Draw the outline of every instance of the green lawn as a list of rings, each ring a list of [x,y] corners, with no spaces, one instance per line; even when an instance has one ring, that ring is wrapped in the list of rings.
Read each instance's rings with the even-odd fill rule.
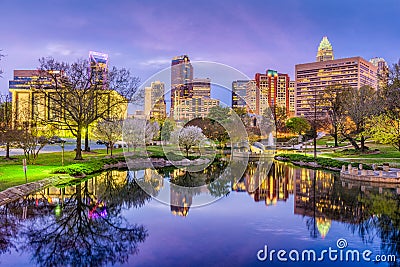
[[[321,157],[338,158],[344,159],[350,161],[353,159],[359,162],[370,164],[374,163],[377,164],[390,163],[391,166],[396,167],[400,167],[400,152],[393,147],[389,145],[385,145],[373,143],[368,143],[367,146],[372,150],[378,149],[381,152],[377,154],[373,154],[363,153],[357,152],[352,149],[345,150],[339,149],[334,152],[324,153],[320,155]]]
[[[56,152],[54,153],[45,153],[39,154],[35,165],[28,165],[27,172],[28,182],[36,181],[54,176],[60,176],[56,174],[52,174],[53,170],[61,166],[61,152]],[[25,157],[21,155],[19,156],[13,156],[11,160],[5,160],[2,156],[0,159],[0,191],[13,186],[23,184],[25,183],[25,178],[22,165],[22,159]],[[107,155],[105,149],[88,152],[83,152],[83,160],[78,161],[74,160],[75,154],[73,151],[65,152],[64,157],[64,167],[76,163],[83,163],[103,158]],[[123,151],[122,149],[115,149],[112,155],[121,155]]]
[[[327,135],[317,140],[317,145],[320,146],[334,146],[334,138],[331,136]],[[349,142],[346,141],[342,142],[339,141],[338,143],[339,147],[345,146],[349,145]]]

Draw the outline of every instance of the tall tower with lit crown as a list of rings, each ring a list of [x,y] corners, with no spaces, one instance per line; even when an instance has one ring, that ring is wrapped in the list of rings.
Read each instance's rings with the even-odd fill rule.
[[[317,62],[332,60],[334,59],[333,49],[331,44],[326,36],[324,36],[321,41],[319,45],[317,54],[316,59]]]

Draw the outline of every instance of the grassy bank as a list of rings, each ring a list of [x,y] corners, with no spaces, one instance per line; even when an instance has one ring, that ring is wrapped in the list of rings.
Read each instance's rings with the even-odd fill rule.
[[[318,165],[322,168],[331,169],[331,170],[335,168],[339,169],[343,166],[341,165],[346,165],[350,163],[350,162],[341,161],[333,159],[317,157],[315,160],[314,157],[302,155],[303,154],[286,154],[282,153],[276,155],[277,160],[278,159],[282,159],[286,161],[289,161],[295,164],[298,163],[314,163]],[[363,169],[372,169],[370,165],[364,164],[363,165]],[[353,162],[351,163],[353,167],[358,167],[360,163],[358,162]]]
[[[123,149],[117,149],[113,150],[113,157],[106,153],[105,149],[83,152],[83,160],[74,160],[75,155],[75,151],[69,151],[64,153],[64,166],[62,166],[62,157],[61,152],[47,153],[40,154],[34,165],[28,165],[27,170],[27,174],[28,182],[32,182],[47,178],[54,176],[63,176],[63,179],[75,179],[71,176],[83,176],[93,174],[102,171],[104,165],[110,165],[125,161],[123,154]],[[22,165],[23,154],[18,156],[13,156],[10,161],[0,157],[0,191],[7,189],[7,188],[25,183],[25,178]],[[143,157],[162,158],[167,159],[162,146],[150,146],[146,148],[139,148],[134,151],[130,150],[134,157]],[[173,160],[180,160],[185,157],[169,152],[168,159]],[[198,158],[198,156],[189,155],[189,159],[193,159]]]
[[[47,153],[39,154],[39,157],[34,165],[28,165],[27,170],[27,174],[28,182],[36,181],[50,177],[59,175],[55,173],[57,169],[61,167],[62,163],[61,156],[61,152],[56,152],[52,153]],[[22,165],[23,154],[18,156],[14,156],[9,160],[2,157],[0,159],[0,191],[4,190],[7,188],[25,183],[25,178]],[[91,152],[83,152],[84,160],[78,161],[74,160],[75,152],[71,151],[64,153],[64,168],[75,165],[87,165],[89,169],[94,166],[98,166],[101,161],[107,156],[105,148],[104,150],[98,150]],[[114,155],[122,155],[122,149],[116,149]],[[72,171],[65,173],[73,173]],[[72,167],[74,170],[76,167]]]

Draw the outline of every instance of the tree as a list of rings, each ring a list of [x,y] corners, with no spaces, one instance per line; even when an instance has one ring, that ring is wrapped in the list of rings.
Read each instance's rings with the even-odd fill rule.
[[[214,119],[206,118],[197,118],[188,122],[185,126],[196,126],[200,128],[201,128],[203,134],[208,138],[217,141],[222,145],[224,145],[229,139],[229,135],[225,128],[218,122],[213,120]]]
[[[380,142],[384,144],[389,144],[393,146],[400,151],[400,101],[399,103],[400,95],[400,62],[394,65],[389,71],[389,77],[388,82],[384,88],[383,88],[381,93],[384,105],[384,114],[377,116],[373,117],[370,121],[371,127],[368,131],[376,141]]]
[[[123,140],[127,143],[128,147],[128,151],[130,146],[132,146],[135,152],[137,147],[146,145],[145,144],[145,120],[136,118],[129,118],[124,121],[123,130]]]
[[[15,131],[13,131],[12,124],[12,109],[11,98],[7,95],[0,95],[0,143],[4,143],[6,146],[6,153],[5,157],[6,159],[10,159],[10,146],[11,142],[15,139]]]
[[[287,118],[288,118],[285,107],[273,105],[269,108],[266,108],[263,113],[264,117],[273,119],[275,126],[275,134],[277,137],[278,132],[282,132],[285,131],[286,123]]]
[[[52,58],[41,58],[39,67],[40,75],[46,79],[40,79],[36,87],[36,91],[42,94],[49,101],[42,101],[50,103],[48,106],[49,112],[54,114],[53,119],[49,118],[45,123],[53,123],[60,127],[66,127],[76,138],[76,151],[75,160],[82,160],[81,145],[82,131],[98,119],[110,117],[114,114],[125,114],[126,110],[126,105],[132,100],[137,89],[139,79],[132,76],[129,70],[113,67],[107,70],[99,68],[97,69],[90,68],[88,60],[79,60],[71,64],[56,61]]]
[[[301,135],[306,132],[310,129],[310,124],[305,118],[301,117],[293,117],[289,119],[288,119],[286,123],[286,127],[293,133]]]
[[[113,148],[115,143],[116,142],[122,138],[122,129],[123,121],[119,118],[110,118],[108,119],[103,119],[99,121],[98,122],[94,130],[94,135],[98,138],[107,142],[107,154],[108,152],[108,147],[110,147],[110,153],[112,157]]]
[[[20,126],[18,131],[15,131],[16,135],[15,140],[19,148],[23,149],[24,155],[26,159],[29,164],[34,164],[38,156],[40,151],[48,144],[48,140],[54,135],[54,128],[50,125],[43,127],[41,127],[35,122],[30,123],[25,121],[21,127]]]
[[[174,125],[172,121],[168,119],[164,120],[163,124],[162,124],[160,136],[162,141],[166,142],[170,140],[172,131],[173,131],[174,127]]]
[[[131,145],[136,152],[136,148],[140,146],[144,146],[155,138],[159,131],[159,127],[158,122],[153,122],[142,119],[135,118],[131,118],[124,121],[123,130],[123,139],[128,145],[128,150]]]
[[[229,120],[230,116],[230,108],[228,107],[215,106],[211,108],[210,108],[209,112],[207,116],[209,118],[213,119],[213,120],[221,123],[226,121]]]
[[[366,132],[371,135],[374,140],[383,144],[387,144],[391,145],[400,151],[400,119],[394,119],[389,116],[385,114],[371,118],[371,126]]]
[[[145,124],[145,142],[146,144],[153,141],[153,140],[158,138],[159,130],[160,132],[160,127],[157,121],[146,121]]]
[[[190,148],[199,144],[201,140],[205,138],[204,134],[202,132],[201,128],[200,128],[196,126],[187,126],[179,130],[178,135],[178,142],[180,147],[183,147],[186,152],[186,156],[188,157],[189,150]]]
[[[324,105],[327,109],[327,113],[329,117],[329,122],[331,125],[331,135],[334,139],[334,146],[337,147],[339,146],[338,143],[339,134],[341,131],[346,120],[346,116],[345,103],[348,93],[349,87],[344,85],[336,84],[337,85],[332,85],[325,88],[323,97],[323,101]]]
[[[367,124],[369,120],[372,116],[377,115],[381,112],[381,103],[377,93],[376,89],[369,86],[363,86],[359,88],[350,88],[347,95],[346,99],[344,103],[344,107],[347,112],[348,116],[352,121],[355,125],[353,127],[349,127],[341,133],[351,142],[355,149],[360,150],[364,152],[366,148],[365,145],[365,141],[367,137],[364,132],[367,128]],[[355,141],[353,136],[360,136],[360,148]]]
[[[0,67],[0,78],[2,78],[3,71]],[[4,55],[0,53],[0,60],[1,62],[1,58],[5,56]],[[2,51],[1,49],[0,52]]]

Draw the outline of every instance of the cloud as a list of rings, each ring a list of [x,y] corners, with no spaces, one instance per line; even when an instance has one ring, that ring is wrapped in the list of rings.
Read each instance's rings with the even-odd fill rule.
[[[57,55],[68,56],[72,54],[72,50],[67,46],[62,44],[52,43],[51,43],[46,46],[46,48],[47,54],[52,55]]]

